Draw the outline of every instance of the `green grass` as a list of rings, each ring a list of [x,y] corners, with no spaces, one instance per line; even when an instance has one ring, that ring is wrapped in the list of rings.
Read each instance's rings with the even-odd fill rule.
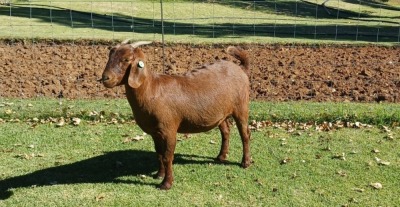
[[[399,43],[399,22],[398,14],[400,7],[398,1],[392,0],[385,2],[367,0],[361,4],[357,1],[330,1],[326,4],[327,10],[321,6],[323,0],[309,1],[288,0],[266,1],[217,1],[213,3],[202,1],[164,1],[164,20],[165,38],[167,42],[200,43],[242,42],[249,43],[348,43]],[[16,39],[47,39],[56,40],[61,39],[72,40],[85,39],[98,40],[107,39],[120,40],[128,38],[133,38],[139,40],[148,40],[161,41],[161,9],[159,1],[135,0],[137,1],[66,1],[14,1],[13,6],[0,5],[0,38]]]
[[[375,125],[389,125],[400,121],[400,108],[398,104],[380,103],[382,104],[372,103],[336,103],[324,102],[320,103],[310,102],[279,102],[275,103],[265,102],[252,102],[251,107],[252,111],[251,118],[257,120],[270,120],[274,122],[290,121],[288,120],[299,122],[318,122],[316,123],[341,121],[346,122],[358,122]]]
[[[250,107],[251,112],[250,116],[250,120],[262,121],[267,120],[274,122],[294,121],[295,122],[312,122],[323,123],[324,121],[331,122],[341,121],[346,122],[360,122],[365,124],[380,125],[389,125],[400,122],[400,108],[398,104],[394,103],[382,103],[378,104],[374,103],[333,103],[327,102],[323,103],[307,102],[271,102],[253,101]],[[62,117],[67,118],[72,118],[76,117],[88,121],[102,121],[99,117],[103,115],[105,121],[113,119],[129,121],[132,117],[132,113],[128,103],[125,99],[120,99],[108,100],[104,99],[96,100],[61,100],[44,98],[46,99],[0,99],[0,118],[7,120],[15,120],[26,121],[35,118],[39,119],[58,118]]]
[[[352,114],[353,121],[379,123],[392,126],[385,130],[376,124],[371,127],[334,129],[327,132],[316,131],[314,126],[303,130],[296,128],[294,132],[281,124],[267,127],[252,132],[251,152],[255,163],[248,169],[239,168],[241,157],[241,144],[237,130],[233,127],[228,164],[219,164],[212,161],[219,151],[220,139],[218,130],[193,135],[188,139],[180,135],[174,162],[175,182],[173,188],[166,192],[157,190],[155,186],[161,181],[150,177],[158,168],[151,138],[147,134],[142,141],[126,142],[127,138],[142,135],[142,131],[130,120],[130,109],[125,100],[62,100],[61,106],[58,100],[41,99],[33,100],[1,99],[0,104],[0,180],[0,206],[220,206],[337,206],[346,205],[369,206],[394,206],[398,205],[399,185],[400,155],[398,151],[400,145],[399,108],[396,104],[272,103],[253,102],[251,106],[251,117],[258,120],[293,121],[302,121],[313,120],[318,122],[343,119],[345,114]],[[60,128],[48,118],[56,118],[81,117],[83,121],[77,126],[68,123]],[[380,190],[372,188],[369,183],[380,182],[384,186]],[[103,115],[103,119],[89,115],[91,111],[96,111]],[[391,163],[388,165],[378,165],[375,157]],[[44,119],[43,123],[35,124],[34,117]],[[392,135],[393,139],[388,139],[388,134]]]

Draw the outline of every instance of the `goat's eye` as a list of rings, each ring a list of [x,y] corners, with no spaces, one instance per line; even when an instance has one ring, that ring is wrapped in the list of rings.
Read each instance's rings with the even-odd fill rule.
[[[129,59],[127,58],[125,58],[121,61],[125,62],[129,62]]]

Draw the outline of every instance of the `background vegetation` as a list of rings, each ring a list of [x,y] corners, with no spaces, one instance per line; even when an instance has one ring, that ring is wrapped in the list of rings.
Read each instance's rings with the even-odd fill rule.
[[[367,42],[382,43],[400,43],[400,19],[398,14],[400,10],[400,2],[393,0],[384,2],[371,0],[358,1],[348,0],[331,0],[323,4],[324,0],[290,0],[262,1],[211,1],[183,0],[179,1],[167,0],[163,2],[164,31],[166,40],[170,42],[188,42],[192,43],[209,42],[246,42],[269,43],[273,42],[324,43],[363,43]],[[70,40],[85,39],[124,39],[128,37],[157,41],[161,41],[162,28],[160,1],[147,1],[143,0],[127,1],[35,1],[11,1],[14,3],[0,5],[0,38],[53,39],[66,39]]]

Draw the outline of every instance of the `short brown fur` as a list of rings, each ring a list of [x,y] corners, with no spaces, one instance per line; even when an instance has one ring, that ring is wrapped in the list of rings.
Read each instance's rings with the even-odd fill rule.
[[[159,168],[156,177],[164,177],[159,187],[161,189],[170,189],[173,182],[173,174],[172,165],[176,143],[176,133],[196,133],[208,131],[218,126],[221,132],[222,142],[220,152],[216,159],[222,162],[226,160],[228,151],[230,126],[227,119],[232,116],[235,121],[241,137],[243,146],[243,154],[241,166],[246,169],[251,163],[249,148],[250,132],[248,127],[249,105],[249,81],[248,77],[249,69],[249,61],[247,53],[242,49],[235,47],[228,47],[227,52],[241,61],[240,66],[228,61],[220,60],[214,63],[197,68],[181,76],[155,74],[146,66],[144,53],[137,46],[149,43],[136,43],[132,45],[123,43],[111,49],[108,62],[101,80],[105,86],[110,88],[119,85],[125,85],[127,98],[134,114],[137,123],[142,130],[152,136],[159,161]],[[140,64],[140,61],[144,63],[144,67]]]

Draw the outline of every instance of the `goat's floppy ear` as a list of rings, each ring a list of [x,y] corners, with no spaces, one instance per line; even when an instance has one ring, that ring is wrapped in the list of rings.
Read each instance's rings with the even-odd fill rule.
[[[132,63],[130,73],[128,79],[128,85],[133,88],[138,88],[143,82],[145,78],[144,70],[145,66],[144,60],[138,59]]]
[[[128,79],[128,85],[133,88],[138,88],[143,82],[145,78],[145,67],[146,67],[144,59],[145,59],[144,53],[142,52],[140,48],[133,48],[133,58],[135,58],[131,65],[131,68]]]

